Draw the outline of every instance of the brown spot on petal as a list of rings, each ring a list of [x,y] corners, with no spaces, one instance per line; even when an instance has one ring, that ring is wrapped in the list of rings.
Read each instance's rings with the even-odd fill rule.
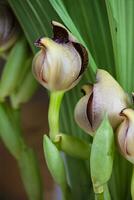
[[[84,97],[86,94],[86,92],[82,87],[81,92],[83,95]]]
[[[67,30],[60,26],[56,25],[52,23],[53,29],[53,40],[58,43],[65,43],[69,42],[69,35],[67,31]]]
[[[128,108],[124,108],[124,109],[123,108],[119,114],[121,116],[125,116],[126,117],[125,113],[124,115],[124,110],[126,110]]]
[[[38,75],[38,79],[43,81],[43,82],[47,83],[47,81],[46,81],[44,76],[43,73],[44,65],[43,67],[46,57],[46,50],[44,49],[43,48],[40,52],[38,59],[38,69],[37,67],[38,71],[37,73]]]
[[[41,47],[45,48],[45,46],[42,42],[42,38],[44,37],[41,37],[37,39],[34,43],[35,46],[41,48]]]
[[[89,120],[91,126],[92,128],[93,123],[92,125],[93,121],[92,110],[92,105],[93,95],[93,91],[89,98],[87,105],[87,110],[86,111],[88,120]]]
[[[43,78],[43,77],[42,75],[42,81],[46,83],[48,82]]]
[[[78,77],[84,72],[86,67],[87,67],[88,61],[88,54],[86,48],[82,45],[78,43],[72,42],[73,45],[75,49],[76,49],[80,56],[82,61],[81,69]]]
[[[41,38],[37,39],[34,43],[34,44],[36,47],[40,47],[40,44]]]
[[[127,136],[129,127],[129,123],[127,119],[127,126],[125,134],[125,141],[124,145],[125,149],[125,154],[126,152],[128,156],[129,155],[130,157],[131,153],[128,151],[127,140]]]
[[[84,95],[91,93],[91,91],[93,88],[93,84],[92,83],[88,83],[84,85],[83,85],[81,89],[81,91],[83,94]]]

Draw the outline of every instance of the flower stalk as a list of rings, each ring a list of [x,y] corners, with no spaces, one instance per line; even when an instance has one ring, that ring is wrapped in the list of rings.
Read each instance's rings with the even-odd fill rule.
[[[131,192],[132,200],[134,200],[134,166],[133,169],[131,182]]]
[[[95,200],[104,200],[104,192],[103,192],[99,194],[95,194]]]
[[[61,103],[64,95],[64,92],[62,91],[58,91],[54,92],[51,92],[50,97],[49,109],[48,113],[49,129],[50,129],[49,132],[50,137],[52,141],[55,140],[56,135],[59,134],[59,116]]]

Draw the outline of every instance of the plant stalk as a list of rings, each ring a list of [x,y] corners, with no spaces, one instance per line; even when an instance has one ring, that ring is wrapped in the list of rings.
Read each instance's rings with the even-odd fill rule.
[[[131,194],[132,200],[134,200],[134,166],[133,169],[131,182]]]
[[[95,200],[104,200],[104,193],[99,193],[101,194],[95,194]]]
[[[62,91],[57,91],[55,92],[51,92],[50,98],[49,109],[48,113],[49,129],[49,134],[52,141],[55,140],[56,135],[59,133],[59,117],[61,102],[64,95],[64,92]]]

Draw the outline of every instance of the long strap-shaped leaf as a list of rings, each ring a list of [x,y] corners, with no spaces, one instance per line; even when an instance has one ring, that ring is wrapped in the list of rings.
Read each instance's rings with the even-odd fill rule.
[[[130,92],[133,90],[134,86],[133,74],[134,72],[133,65],[134,67],[134,58],[133,54],[134,50],[134,36],[133,38],[134,32],[134,21],[133,23],[134,15],[134,1],[132,0],[127,0],[129,1],[123,0],[106,0],[107,8],[109,19],[110,24],[114,50],[116,66],[116,73],[117,79],[126,90]]]
[[[42,36],[46,36],[50,35],[51,31],[51,27],[50,25],[52,20],[54,19],[60,21],[60,20],[54,11],[52,7],[48,1],[46,0],[33,0],[35,1],[29,0],[22,1],[20,0],[9,0],[9,3],[18,19],[22,27],[33,51],[36,52],[36,50],[34,46],[34,41],[38,38]]]
[[[132,0],[104,0],[106,1],[107,9],[111,31],[112,38],[113,44],[114,52],[116,67],[116,75],[117,79],[120,83],[126,90],[126,91],[130,92],[133,90],[134,86],[133,74],[134,72],[133,68],[134,62],[134,58],[133,54],[134,50],[134,36],[133,38],[134,32],[134,21],[133,23],[134,15],[134,1]],[[131,172],[132,168],[130,164],[119,155],[116,152],[116,156],[114,166],[114,173],[112,174],[111,185],[111,192],[113,196],[113,199],[130,199],[130,186]],[[118,188],[114,186],[116,182],[119,185]],[[120,182],[121,181],[129,184],[119,184]]]

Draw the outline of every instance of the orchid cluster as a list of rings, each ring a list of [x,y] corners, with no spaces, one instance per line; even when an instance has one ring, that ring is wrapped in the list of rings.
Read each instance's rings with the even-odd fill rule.
[[[134,113],[133,109],[129,108],[131,103],[130,99],[128,95],[122,88],[114,78],[106,71],[102,69],[98,69],[96,73],[96,81],[94,84],[84,85],[82,88],[85,94],[78,102],[76,106],[74,111],[75,119],[78,125],[87,133],[93,136],[103,120],[105,113],[107,113],[110,123],[114,131],[116,131],[117,136],[117,140],[122,153],[126,158],[132,162],[134,162],[133,146],[134,134],[134,129],[133,131],[134,123]],[[54,35],[52,39],[46,38],[42,38],[38,39],[35,43],[36,46],[42,48],[36,55],[33,61],[33,73],[36,79],[45,87],[51,91],[66,91],[72,88],[80,81],[88,63],[88,54],[86,50],[82,44],[78,43],[74,36],[62,25],[59,23],[54,21],[52,23]]]
[[[43,141],[43,145],[44,157],[49,170],[56,184],[60,186],[62,198],[64,200],[95,200],[134,200],[134,93],[131,95],[134,85],[133,75],[134,71],[133,65],[134,61],[133,53],[134,49],[134,28],[133,24],[134,16],[134,0],[125,1],[115,0],[94,1],[90,0],[80,1],[75,0],[71,1],[61,0],[32,0],[26,1],[4,0],[0,0],[0,57],[2,60],[2,67],[0,77],[0,137],[5,146],[16,160],[19,167],[21,177],[29,200],[44,200],[44,190],[41,179],[42,179],[35,154],[25,141],[21,124],[21,112],[22,104],[27,102],[31,98],[38,88],[38,82],[48,90],[49,102],[48,116],[49,132],[44,134]],[[61,20],[64,24],[56,22]],[[50,21],[55,18],[57,21]],[[50,37],[52,31],[54,34]],[[39,37],[43,35],[47,37]]]
[[[131,108],[132,104],[131,100],[128,95],[114,78],[106,71],[102,69],[98,69],[96,72],[96,79],[95,83],[91,84],[85,84],[82,88],[84,95],[77,103],[74,111],[74,117],[76,122],[79,126],[83,130],[94,138],[105,117],[107,115],[110,124],[114,132],[118,145],[120,151],[123,156],[128,160],[134,164],[134,151],[133,147],[134,141],[134,110]],[[36,41],[35,45],[41,49],[36,55],[33,61],[33,73],[35,77],[43,86],[51,91],[51,95],[54,93],[63,93],[73,88],[80,80],[88,64],[88,54],[86,48],[81,44],[77,40],[63,25],[57,22],[53,21],[52,23],[53,31],[53,38],[41,38]],[[54,144],[60,144],[60,148],[65,152],[71,152],[67,149],[66,141],[72,141],[64,138],[66,134],[61,134],[57,128],[54,135],[51,130],[50,137]],[[53,120],[49,119],[50,131],[52,128],[54,122],[55,124],[55,119],[50,115],[54,115],[54,108],[53,111],[49,116]],[[51,100],[50,102],[50,110],[53,106]],[[48,161],[48,165],[51,171],[52,171],[50,166]],[[53,104],[57,97],[55,96]],[[75,145],[74,147],[74,152],[70,154],[73,154],[75,151]],[[47,153],[45,153],[45,154],[47,158]],[[51,138],[51,134],[53,135]],[[68,145],[69,148],[69,142]]]

